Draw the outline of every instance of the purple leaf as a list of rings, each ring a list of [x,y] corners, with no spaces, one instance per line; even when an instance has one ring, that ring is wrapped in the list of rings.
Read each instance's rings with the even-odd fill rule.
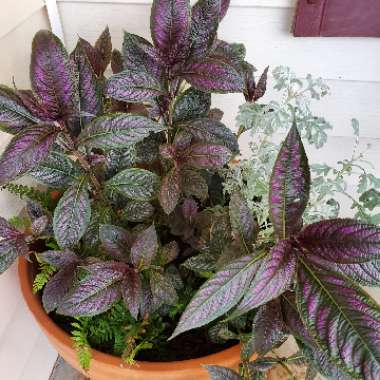
[[[187,56],[190,43],[189,35],[190,31],[190,0],[154,0],[153,2],[151,14],[151,33],[154,44],[168,59],[170,64]]]
[[[49,114],[43,107],[39,99],[38,100],[32,90],[18,90],[17,93],[23,104],[33,115],[43,121],[51,121],[53,120],[51,116]]]
[[[34,37],[32,48],[32,55],[30,69],[30,78],[33,89],[41,101],[44,107],[54,119],[67,118],[77,111],[77,103],[75,89],[73,70],[67,53],[60,40],[48,30],[41,30]]]
[[[153,216],[155,210],[153,206],[148,202],[130,201],[125,207],[122,212],[120,216],[123,220],[134,222],[141,222],[145,221],[149,219]]]
[[[166,214],[169,215],[175,208],[179,201],[181,195],[180,182],[180,174],[177,168],[172,168],[169,172],[163,179],[161,185],[159,197],[160,204]]]
[[[252,249],[252,245],[257,236],[258,230],[258,226],[250,209],[249,208],[247,203],[240,193],[236,192],[231,196],[229,207],[229,213],[231,226],[232,230],[232,234],[234,238],[239,244],[245,254],[251,253]]]
[[[230,0],[221,0],[221,11],[220,18],[221,20],[225,17],[230,5]]]
[[[208,186],[205,179],[198,171],[192,169],[183,168],[181,171],[181,186],[183,193],[184,191],[185,196],[189,197],[193,196],[197,198],[202,201],[208,198]]]
[[[210,92],[229,93],[238,92],[242,92],[244,87],[244,83],[240,74],[232,66],[218,60],[212,59],[205,59],[191,62],[190,64],[183,69],[180,75],[193,86],[201,91]]]
[[[201,287],[190,302],[183,314],[173,334],[170,339],[184,332],[207,324],[221,316],[227,312],[237,304],[246,291],[261,262],[260,257],[244,256],[234,261],[218,272],[201,286]]]
[[[156,196],[159,185],[159,177],[154,173],[143,169],[135,168],[127,169],[120,172],[106,182],[106,189],[112,193],[115,192],[122,194],[131,199],[141,201],[147,201],[152,199]]]
[[[136,239],[131,249],[131,260],[132,264],[136,267],[149,266],[153,261],[157,253],[158,249],[158,243],[156,230],[153,224],[146,229],[139,234]]]
[[[217,34],[217,31],[221,17],[221,0],[200,0],[192,7],[191,32],[192,43],[191,48],[191,55],[194,57],[202,57],[210,51],[212,47]]]
[[[315,223],[306,227],[297,237],[297,241],[305,252],[307,256],[311,255],[331,262],[343,264],[349,264],[362,263],[380,259],[380,229],[374,225],[371,225],[351,219],[333,219]]]
[[[90,63],[93,70],[97,76],[101,76],[100,57],[98,52],[89,42],[82,38],[79,38],[78,43],[84,51]]]
[[[154,47],[145,39],[139,36],[126,32],[124,33],[123,48],[123,57],[124,69],[128,69],[134,71],[143,71],[152,75],[158,80],[160,80],[164,73],[164,63],[158,50]]]
[[[112,225],[106,224],[102,224],[99,228],[99,238],[101,242],[102,247],[106,253],[110,255],[116,259],[124,261],[128,258],[128,250],[130,246],[130,237],[128,232],[124,228]]]
[[[72,251],[68,250],[62,251],[58,251],[50,250],[39,254],[39,255],[43,260],[44,261],[53,266],[59,268],[79,263],[79,259],[77,255]]]
[[[122,53],[117,49],[112,50],[111,65],[112,73],[115,74],[122,72],[124,69],[124,65]]]
[[[98,55],[99,75],[103,75],[111,60],[112,50],[112,45],[111,38],[108,26],[107,26],[103,32],[101,34],[97,40],[94,47],[97,54]]]
[[[153,296],[150,287],[149,282],[143,281],[142,282],[142,286],[140,304],[140,313],[142,317],[146,317],[146,316],[154,311]]]
[[[279,302],[276,299],[260,307],[255,316],[253,322],[254,350],[260,355],[264,355],[281,345],[287,339],[287,335],[285,331],[285,327]]]
[[[263,261],[258,272],[252,282],[243,299],[237,307],[236,311],[234,313],[236,316],[241,315],[271,300],[276,298],[292,285],[296,267],[296,257],[293,251],[294,250],[290,242],[286,241],[281,241],[274,247],[273,247],[268,255]]]
[[[267,76],[269,68],[269,66],[267,66],[260,77],[258,82],[254,91],[253,97],[253,101],[256,101],[262,97],[263,97],[266,91],[267,81]]]
[[[223,167],[230,160],[231,154],[229,149],[221,145],[193,144],[186,150],[184,159],[186,164],[195,168],[202,169],[211,169]]]
[[[191,198],[186,198],[183,202],[182,207],[182,211],[183,215],[186,219],[190,221],[195,217],[198,212],[198,205],[196,201]]]
[[[140,308],[140,303],[142,295],[142,283],[139,275],[136,271],[131,269],[127,273],[125,278],[121,284],[121,291],[124,302],[132,316],[137,320]]]
[[[356,264],[338,264],[332,265],[330,261],[331,268],[335,270],[348,277],[355,282],[365,286],[370,286],[379,287],[380,283],[380,260],[379,260]]]
[[[92,120],[97,115],[101,114],[103,106],[102,97],[102,87],[93,69],[85,51],[79,41],[73,53],[75,62],[77,66],[78,76],[78,81],[80,104],[80,112],[91,115],[83,118],[84,124],[86,124]]]
[[[65,248],[70,248],[79,242],[80,239],[84,234],[90,222],[91,216],[91,208],[89,196],[87,188],[87,183],[86,176],[82,179],[70,187],[63,195],[59,201],[54,212],[53,225],[55,237],[60,247]]]
[[[229,368],[213,365],[205,365],[204,367],[208,372],[209,375],[212,380],[242,380],[242,379],[238,373],[233,370]]]
[[[88,272],[87,276],[78,283],[74,290],[69,293],[60,304],[57,310],[58,314],[75,317],[84,316],[92,316],[100,314],[108,310],[120,297],[120,282],[124,279],[129,268],[125,264],[116,262],[109,261],[89,265],[81,268]]]
[[[271,176],[269,201],[270,205],[270,215],[276,234],[280,239],[284,239],[299,231],[302,226],[302,216],[307,204],[309,198],[310,180],[310,174],[307,157],[299,134],[296,126],[294,123],[285,140],[277,157]]]
[[[0,217],[0,274],[7,270],[18,256],[25,255],[30,251],[25,240],[25,235],[13,227],[2,217]]]
[[[46,312],[49,313],[57,308],[67,295],[72,287],[76,276],[76,270],[77,264],[73,263],[65,266],[54,275],[48,282],[45,286],[43,290],[42,301],[43,306]]]
[[[191,119],[205,117],[210,110],[211,102],[211,94],[197,90],[197,89],[190,87],[178,97],[175,103],[173,113],[173,122],[178,123],[193,120]]]
[[[227,147],[232,153],[237,154],[239,153],[239,147],[237,138],[233,132],[221,122],[206,118],[200,118],[192,121],[184,126],[183,127],[184,130],[189,132],[193,137],[202,142],[206,142],[212,144],[219,145],[223,145]]]
[[[159,81],[150,74],[145,72],[127,69],[120,73],[114,75],[107,81],[106,90],[106,94],[112,98],[122,101],[134,103],[138,103],[146,101],[153,100],[154,98],[164,94],[164,92]]]
[[[46,158],[56,139],[58,132],[54,126],[41,124],[26,128],[16,135],[12,139],[0,158],[0,185],[5,184],[30,170]]]
[[[127,147],[134,143],[141,141],[150,135],[151,132],[156,133],[165,130],[165,126],[143,116],[120,113],[117,113],[99,117],[95,119],[87,126],[83,129],[79,137],[79,144],[87,146],[89,148],[98,148],[103,150],[118,149],[122,149]]]
[[[49,217],[46,215],[44,215],[36,219],[32,222],[31,229],[34,236],[39,236],[43,234],[46,230],[51,221]]]
[[[315,339],[318,345],[327,355],[332,362],[338,364],[355,378],[370,379],[378,379],[380,375],[380,311],[377,304],[370,297],[351,281],[335,273],[320,269],[316,270],[301,259],[298,271],[298,281],[296,291],[296,300],[298,309],[307,329]]]
[[[13,90],[5,86],[0,85],[0,129],[8,133],[16,134],[25,128],[39,122],[39,118],[33,115],[24,105],[22,101]]]
[[[169,276],[166,276],[157,271],[152,271],[150,275],[150,285],[153,296],[154,302],[157,305],[171,305],[175,306],[178,301],[178,297],[177,293],[173,284],[170,280]]]

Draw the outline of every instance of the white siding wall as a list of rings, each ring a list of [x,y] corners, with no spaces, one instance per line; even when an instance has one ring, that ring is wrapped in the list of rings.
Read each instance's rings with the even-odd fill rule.
[[[327,118],[335,127],[329,144],[323,153],[310,151],[311,161],[326,161],[332,163],[349,155],[353,146],[350,121],[355,116],[361,123],[363,145],[372,143],[369,159],[380,169],[380,39],[360,38],[293,38],[290,33],[296,0],[232,0],[232,6],[220,29],[220,37],[228,41],[245,43],[248,53],[248,58],[260,71],[266,66],[288,65],[302,77],[308,73],[326,78],[333,94],[315,106],[315,112]],[[14,267],[13,270],[0,278],[0,298],[4,301],[0,310],[0,378],[38,380],[47,379],[48,370],[54,359],[54,353],[39,334],[20,299]],[[58,0],[58,8],[62,23],[65,40],[69,49],[73,49],[78,35],[93,42],[104,28],[109,24],[115,47],[121,48],[123,29],[149,38],[149,22],[150,0]],[[25,16],[17,20],[18,28],[13,28],[3,22],[7,30],[0,30],[0,48],[3,53],[0,63],[0,82],[11,84],[13,74],[19,87],[27,87],[31,35],[37,30],[48,27],[45,11],[37,11],[25,21]],[[238,105],[244,101],[241,95],[219,95],[214,97],[214,104],[225,111],[225,122],[233,128]],[[7,217],[18,212],[20,205],[9,195],[0,193],[0,215]],[[0,151],[8,140],[7,136],[0,134]],[[265,98],[276,96],[270,89]]]

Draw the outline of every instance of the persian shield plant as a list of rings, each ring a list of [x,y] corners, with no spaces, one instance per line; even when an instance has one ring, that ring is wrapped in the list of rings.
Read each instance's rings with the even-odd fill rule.
[[[131,365],[135,358],[147,360],[174,360],[191,358],[220,350],[240,340],[242,344],[242,362],[239,374],[229,369],[212,366],[206,367],[213,379],[256,379],[264,376],[266,370],[276,363],[309,361],[314,369],[331,378],[376,379],[380,377],[380,311],[378,305],[358,286],[369,271],[375,271],[380,258],[380,231],[376,226],[351,219],[331,219],[305,225],[303,215],[309,201],[310,169],[296,122],[291,127],[275,162],[269,186],[269,218],[260,223],[241,192],[226,193],[223,188],[226,172],[239,151],[237,136],[222,121],[223,111],[211,108],[211,93],[243,93],[247,102],[256,106],[266,89],[267,68],[256,83],[253,66],[246,62],[244,45],[224,42],[217,37],[218,26],[228,10],[229,0],[199,0],[192,8],[188,0],[155,0],[152,7],[151,22],[152,43],[134,34],[125,33],[122,51],[113,49],[107,27],[93,46],[81,37],[70,55],[56,36],[47,31],[41,31],[34,37],[30,70],[32,91],[0,86],[0,124],[3,130],[14,135],[0,159],[0,183],[4,188],[27,198],[27,218],[0,219],[0,271],[4,272],[18,256],[27,256],[39,269],[34,284],[35,292],[41,291],[43,307],[57,323],[71,332],[81,365],[86,369],[90,365],[91,347],[120,356]],[[286,359],[266,358],[266,354],[285,340],[290,333],[296,338],[301,354]],[[46,191],[11,183],[22,175],[29,175],[46,186]],[[177,352],[184,341],[190,352]],[[257,362],[250,361],[253,352],[260,353]],[[105,73],[110,64],[113,74],[109,78]]]

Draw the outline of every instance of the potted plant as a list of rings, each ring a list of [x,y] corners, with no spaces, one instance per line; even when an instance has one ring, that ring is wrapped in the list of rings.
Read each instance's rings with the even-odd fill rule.
[[[267,69],[256,84],[253,66],[246,62],[244,46],[217,40],[217,29],[227,10],[229,1],[200,1],[191,8],[188,0],[155,0],[152,7],[151,28],[153,44],[138,36],[126,33],[122,53],[112,49],[108,28],[93,46],[81,38],[71,55],[51,32],[41,31],[34,37],[30,70],[32,91],[0,87],[0,120],[2,129],[15,135],[0,159],[0,185],[29,199],[26,210],[29,218],[0,219],[0,271],[5,271],[19,256],[20,280],[26,301],[43,330],[63,357],[73,365],[87,371],[91,379],[182,379],[207,378],[207,370],[212,379],[260,379],[275,362],[285,365],[285,359],[265,358],[265,354],[283,342],[290,332],[296,339],[303,355],[316,369],[331,378],[377,379],[380,373],[380,313],[378,305],[357,285],[369,271],[374,271],[380,257],[380,230],[374,225],[350,219],[330,219],[305,225],[303,216],[309,197],[311,172],[296,121],[291,127],[275,161],[269,184],[268,218],[260,221],[249,206],[249,201],[264,202],[263,195],[249,200],[241,190],[225,192],[230,163],[239,153],[237,138],[245,129],[236,135],[221,122],[223,112],[211,108],[211,93],[243,92],[248,104],[264,109],[255,103],[265,93]],[[25,174],[30,175],[47,186],[47,190],[34,189],[10,182]],[[103,73],[111,62],[113,75],[107,79]],[[291,108],[293,120],[297,121],[297,108]],[[262,356],[252,362],[255,351]],[[242,361],[238,370],[240,350]]]

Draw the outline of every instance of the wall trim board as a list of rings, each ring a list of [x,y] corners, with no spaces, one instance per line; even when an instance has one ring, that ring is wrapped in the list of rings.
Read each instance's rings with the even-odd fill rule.
[[[271,7],[282,8],[293,8],[296,6],[297,0],[231,0],[231,7],[266,7],[273,8]],[[58,3],[93,3],[128,4],[142,4],[144,5],[153,3],[151,0],[57,0]]]

